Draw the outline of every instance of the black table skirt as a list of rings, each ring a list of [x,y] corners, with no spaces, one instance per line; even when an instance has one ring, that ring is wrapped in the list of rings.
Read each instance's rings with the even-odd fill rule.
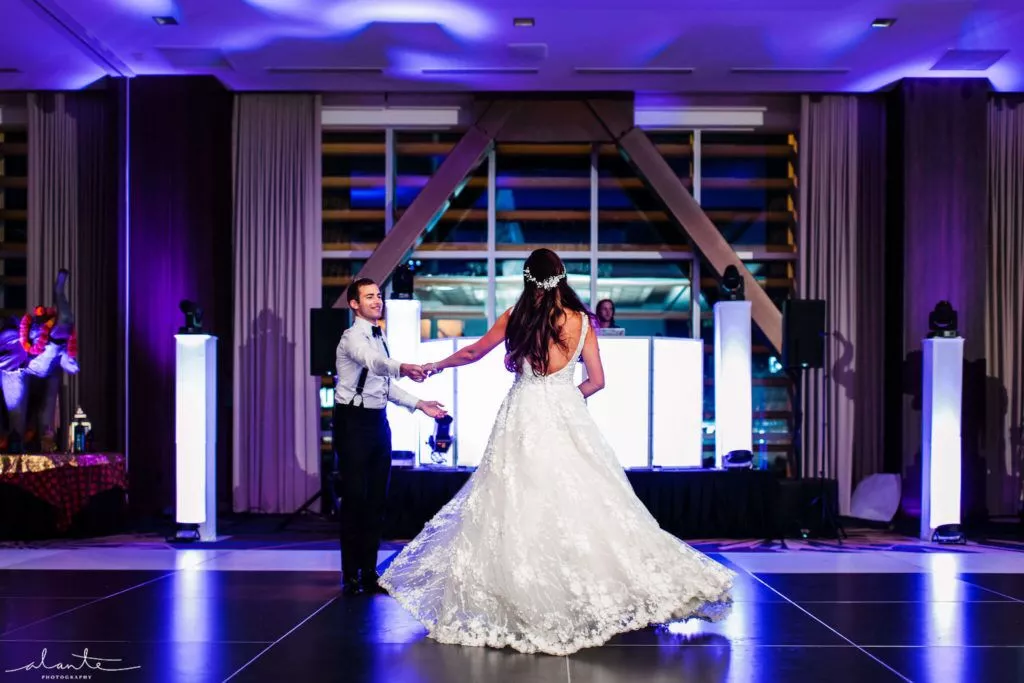
[[[794,506],[779,504],[782,491],[788,482],[780,481],[774,473],[754,470],[729,471],[713,470],[644,470],[627,470],[627,476],[636,494],[665,530],[681,538],[774,539],[793,524],[780,516]],[[423,527],[459,490],[471,476],[468,470],[403,469],[394,468],[392,474],[385,524],[385,539],[406,540],[413,538]]]

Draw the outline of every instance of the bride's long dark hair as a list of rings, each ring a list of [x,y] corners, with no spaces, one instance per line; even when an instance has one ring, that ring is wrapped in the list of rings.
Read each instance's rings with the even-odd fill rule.
[[[510,371],[521,372],[528,365],[539,375],[547,372],[549,361],[549,349],[552,342],[569,353],[568,345],[560,319],[564,313],[571,311],[585,313],[591,326],[595,321],[594,316],[584,305],[575,291],[568,283],[566,272],[563,262],[555,252],[544,248],[533,251],[526,261],[524,269],[524,290],[511,312],[506,331],[506,365]]]

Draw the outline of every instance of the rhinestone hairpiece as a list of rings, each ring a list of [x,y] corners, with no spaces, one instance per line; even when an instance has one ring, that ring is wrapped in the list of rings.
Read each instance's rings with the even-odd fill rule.
[[[556,288],[561,280],[566,277],[565,272],[552,276],[541,281],[538,281],[532,274],[529,268],[524,268],[524,278],[541,289],[548,290]]]

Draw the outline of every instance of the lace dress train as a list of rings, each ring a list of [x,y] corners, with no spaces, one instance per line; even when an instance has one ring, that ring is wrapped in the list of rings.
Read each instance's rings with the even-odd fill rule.
[[[512,648],[525,653],[570,654],[582,648],[601,645],[615,634],[673,620],[694,617],[717,621],[729,612],[734,574],[663,530],[634,493],[612,449],[602,437],[573,381],[575,360],[557,373],[541,377],[528,371],[519,375],[499,410],[484,458],[465,485],[396,557],[380,579],[380,584],[428,629],[430,637],[442,643]],[[588,327],[585,320],[575,359],[579,357]]]

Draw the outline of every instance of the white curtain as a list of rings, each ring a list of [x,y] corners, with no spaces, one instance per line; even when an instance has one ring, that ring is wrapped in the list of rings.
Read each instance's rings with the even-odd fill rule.
[[[801,193],[800,200],[798,297],[825,300],[827,309],[826,330],[827,355],[825,368],[804,373],[804,435],[800,466],[804,477],[823,476],[838,480],[839,513],[848,514],[854,483],[855,459],[860,452],[877,450],[864,447],[865,438],[858,438],[858,426],[873,422],[864,418],[882,402],[880,374],[873,391],[861,377],[868,369],[860,367],[864,359],[858,348],[868,343],[862,332],[861,282],[869,273],[876,278],[879,264],[867,263],[862,253],[864,246],[860,216],[860,148],[858,100],[855,96],[804,97],[802,104],[801,139]],[[875,425],[874,441],[880,441],[880,424]],[[870,467],[856,467],[861,477]],[[880,461],[880,452],[871,456]]]
[[[985,339],[987,368],[986,399],[987,469],[988,473],[987,502],[989,513],[995,515],[1016,514],[1021,506],[1021,470],[1024,457],[1024,101],[998,97],[988,104],[989,221],[988,266],[985,313]]]
[[[26,302],[27,308],[54,305],[53,286],[59,269],[69,269],[72,278],[67,291],[73,313],[79,315],[77,278],[81,276],[77,269],[79,227],[78,222],[78,152],[79,132],[74,110],[73,96],[63,93],[30,93],[28,97],[28,136],[29,150]],[[64,374],[57,426],[69,424],[71,405],[79,402],[79,382],[76,376]]]
[[[67,293],[76,321],[81,372],[75,376],[64,375],[58,427],[67,425],[76,406],[82,405],[95,426],[99,448],[114,449],[120,445],[120,391],[111,389],[124,381],[112,349],[116,347],[117,307],[117,255],[116,170],[112,165],[115,147],[110,104],[102,92],[34,93],[28,94],[28,183],[27,308],[54,305],[53,288],[58,271],[63,268],[71,272]]]
[[[319,489],[319,382],[309,375],[309,309],[321,306],[321,100],[317,94],[243,94],[236,96],[234,120],[234,258],[235,262],[233,508],[239,512],[281,513],[294,510]]]

